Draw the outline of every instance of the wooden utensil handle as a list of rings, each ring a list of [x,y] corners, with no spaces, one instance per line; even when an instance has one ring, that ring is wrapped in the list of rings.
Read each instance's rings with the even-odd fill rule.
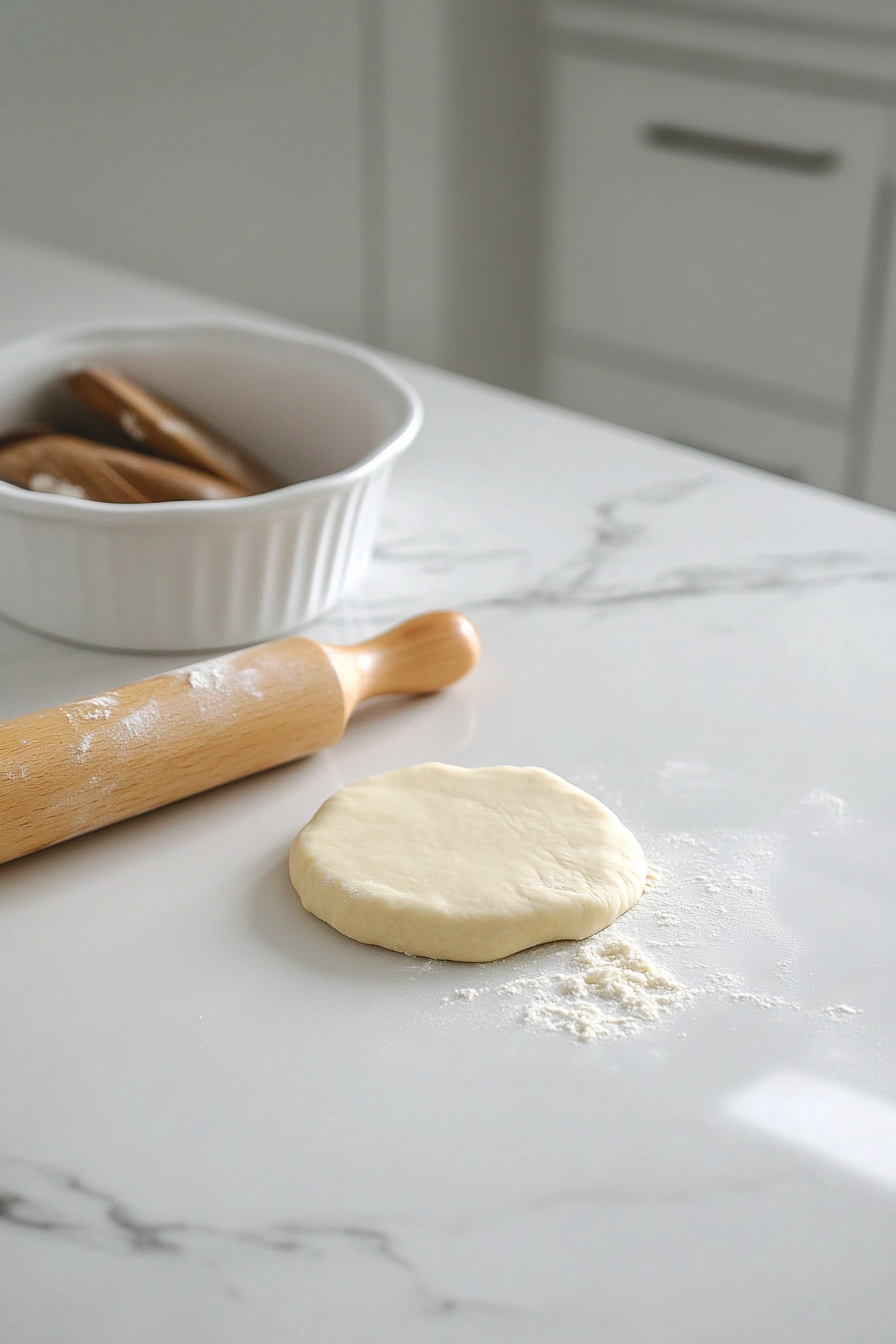
[[[0,863],[302,756],[336,742],[357,702],[384,693],[419,693],[438,689],[462,677],[477,661],[480,643],[473,624],[456,612],[434,612],[412,620],[368,642],[348,647],[327,646],[301,637],[283,639],[206,661],[95,696],[0,724]]]

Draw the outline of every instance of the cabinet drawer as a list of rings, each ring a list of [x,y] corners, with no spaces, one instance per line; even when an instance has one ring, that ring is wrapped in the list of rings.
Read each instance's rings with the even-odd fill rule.
[[[742,378],[745,401],[761,404],[764,391],[785,388],[826,408],[843,407],[850,400],[871,225],[887,117],[883,108],[557,53],[552,58],[552,123],[548,221],[548,315],[552,329],[613,343],[617,358],[630,349]]]
[[[841,430],[808,424],[779,414],[717,398],[685,388],[670,387],[598,365],[555,350],[546,359],[544,394],[551,400],[569,408],[766,469],[834,491],[842,490],[847,451],[846,432]]]

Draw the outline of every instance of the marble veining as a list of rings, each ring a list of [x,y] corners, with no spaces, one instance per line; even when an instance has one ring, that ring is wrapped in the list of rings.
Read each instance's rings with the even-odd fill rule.
[[[574,607],[598,609],[710,596],[785,590],[790,592],[830,587],[853,582],[882,582],[896,579],[896,558],[891,562],[874,561],[850,552],[822,552],[804,555],[756,556],[733,566],[707,564],[679,567],[658,574],[652,583],[636,587],[601,582],[598,575],[602,554],[593,559],[594,547],[588,547],[581,555],[527,587],[489,599],[488,605],[529,608]]]
[[[213,1255],[215,1248],[251,1247],[262,1251],[318,1259],[326,1256],[327,1248],[344,1242],[403,1271],[412,1290],[431,1311],[445,1313],[466,1309],[515,1312],[505,1305],[441,1294],[424,1284],[408,1253],[399,1245],[400,1237],[380,1227],[353,1222],[287,1218],[261,1226],[234,1229],[187,1219],[151,1220],[141,1216],[117,1197],[55,1167],[0,1156],[0,1226],[12,1232],[37,1234],[109,1254],[158,1255],[175,1258]],[[510,1219],[527,1218],[570,1205],[591,1206],[609,1215],[614,1208],[654,1208],[691,1204],[725,1195],[748,1197],[798,1182],[794,1172],[780,1163],[748,1176],[732,1173],[686,1183],[671,1181],[659,1186],[607,1182],[557,1190],[477,1218],[453,1219],[444,1228],[444,1236],[464,1236]]]
[[[0,1227],[13,1232],[37,1234],[46,1239],[68,1242],[108,1254],[157,1255],[179,1259],[197,1257],[205,1262],[228,1249],[250,1248],[280,1256],[299,1256],[313,1261],[327,1258],[335,1247],[350,1247],[399,1271],[406,1281],[413,1308],[428,1315],[467,1316],[471,1313],[502,1314],[512,1318],[522,1314],[512,1306],[437,1292],[428,1285],[407,1254],[400,1250],[395,1236],[377,1227],[352,1223],[286,1219],[265,1226],[233,1229],[182,1219],[161,1221],[144,1219],[116,1197],[58,1169],[11,1158],[0,1158]]]
[[[414,566],[423,574],[442,575],[467,566],[490,564],[497,561],[517,560],[527,557],[528,551],[522,547],[490,548],[467,550],[463,538],[454,533],[433,537],[416,534],[380,541],[373,550],[373,562],[386,565]]]
[[[896,578],[896,553],[876,554],[836,547],[798,551],[743,553],[733,564],[729,558],[663,566],[635,579],[626,557],[634,553],[647,561],[657,536],[650,519],[654,512],[686,505],[698,492],[719,488],[719,477],[706,473],[600,498],[591,507],[585,538],[557,562],[537,573],[545,541],[534,537],[532,546],[485,547],[477,537],[448,531],[434,536],[416,531],[403,534],[398,520],[393,518],[389,538],[380,542],[374,553],[374,574],[364,591],[365,605],[385,619],[398,618],[406,609],[409,586],[434,580],[451,583],[448,598],[475,611],[491,608],[539,610],[562,609],[599,611],[709,597],[768,592],[796,593],[844,585],[889,582]],[[537,570],[532,578],[508,584],[499,577],[508,566]],[[382,596],[382,589],[392,587],[388,577],[388,570],[397,571],[401,597]],[[422,594],[412,600],[426,602]]]

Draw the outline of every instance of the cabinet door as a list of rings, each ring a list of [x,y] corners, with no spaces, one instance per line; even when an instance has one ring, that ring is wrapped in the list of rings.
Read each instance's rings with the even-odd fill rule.
[[[670,440],[730,458],[837,492],[844,489],[847,445],[845,430],[784,416],[766,407],[733,402],[689,388],[647,379],[556,351],[548,353],[544,372],[546,396],[561,405]]]
[[[831,418],[850,401],[870,231],[886,121],[883,108],[557,53],[553,58],[547,302],[554,337],[590,341],[593,358],[605,347],[615,361],[640,352],[674,361],[683,382],[690,370],[716,370],[730,380],[728,391],[755,402],[787,390],[793,396],[793,413]]]

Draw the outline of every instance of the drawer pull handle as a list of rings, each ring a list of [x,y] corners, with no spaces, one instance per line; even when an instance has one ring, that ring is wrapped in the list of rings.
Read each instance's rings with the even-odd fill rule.
[[[770,169],[810,175],[826,175],[835,171],[840,163],[840,154],[832,149],[808,150],[702,131],[667,123],[653,123],[643,127],[643,139],[653,148],[660,150],[753,165]]]

